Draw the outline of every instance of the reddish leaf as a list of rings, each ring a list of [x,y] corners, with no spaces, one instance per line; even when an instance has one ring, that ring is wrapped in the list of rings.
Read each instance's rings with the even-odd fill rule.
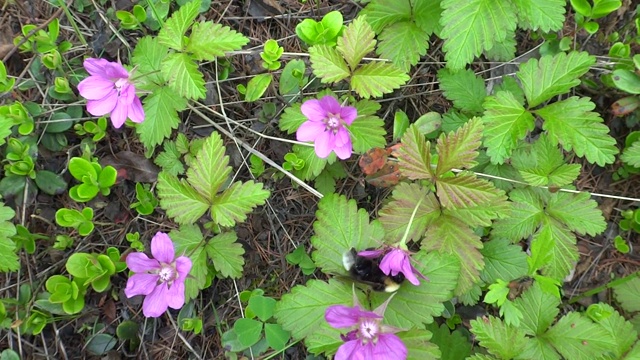
[[[388,157],[398,150],[401,145],[397,144],[386,149],[378,148],[371,149],[364,154],[359,161],[359,164],[363,172],[366,176],[365,180],[370,184],[377,187],[390,187],[396,185],[402,178],[399,169],[397,159]]]
[[[635,110],[640,106],[640,97],[634,96],[630,96],[621,99],[615,102],[611,105],[611,109],[615,116],[625,116],[631,113]]]
[[[129,151],[122,151],[113,156],[109,155],[102,158],[101,162],[102,166],[111,165],[118,171],[118,175],[134,182],[145,182],[149,183],[157,181],[157,176],[160,170],[151,160],[147,159],[143,156]]]

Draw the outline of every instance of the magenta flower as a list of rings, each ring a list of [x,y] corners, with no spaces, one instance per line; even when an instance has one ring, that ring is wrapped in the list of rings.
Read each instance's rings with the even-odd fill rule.
[[[134,122],[141,123],[144,119],[144,111],[139,98],[135,95],[136,90],[129,78],[129,74],[123,66],[115,62],[110,62],[104,59],[87,58],[84,62],[84,67],[90,75],[78,84],[78,89],[81,96],[87,99],[87,111],[94,116],[101,116],[111,113],[111,119],[112,123],[115,128],[120,128],[128,117]]]
[[[350,135],[344,124],[349,125],[357,118],[357,112],[356,108],[349,106],[343,107],[333,96],[324,96],[321,100],[314,99],[304,102],[301,107],[301,111],[309,121],[304,122],[297,130],[296,135],[298,141],[313,141],[316,154],[321,158],[327,158],[333,150],[339,158],[344,160],[350,157],[352,153],[352,145]]]
[[[138,252],[129,254],[126,259],[127,265],[131,271],[136,272],[128,279],[124,294],[129,298],[138,295],[145,295],[143,306],[143,314],[147,317],[160,317],[168,308],[179,309],[185,304],[185,280],[192,266],[191,260],[185,256],[175,257],[174,245],[167,233],[159,232],[151,240],[151,253],[155,259],[150,259],[146,254]]]
[[[335,328],[348,328],[352,329],[345,335],[341,336],[345,343],[340,346],[333,360],[403,360],[407,358],[407,349],[403,342],[395,333],[403,330],[382,324],[384,312],[392,296],[386,301],[373,311],[365,311],[354,296],[354,306],[334,305],[328,307],[325,313],[325,318],[329,325]]]
[[[428,278],[418,271],[411,263],[410,253],[406,250],[401,249],[397,247],[392,247],[387,250],[379,266],[383,273],[387,275],[395,276],[399,273],[402,273],[409,282],[416,286],[420,284],[418,277],[428,280]],[[379,258],[386,250],[366,250],[358,253],[358,255],[369,258]]]

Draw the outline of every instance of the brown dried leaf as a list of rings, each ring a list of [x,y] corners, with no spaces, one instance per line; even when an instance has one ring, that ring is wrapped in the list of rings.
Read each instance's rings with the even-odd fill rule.
[[[157,181],[157,176],[160,170],[151,160],[147,159],[143,156],[129,151],[122,151],[113,156],[109,155],[102,158],[101,163],[102,166],[111,165],[118,171],[118,175],[128,180],[135,182],[142,182],[151,183]]]

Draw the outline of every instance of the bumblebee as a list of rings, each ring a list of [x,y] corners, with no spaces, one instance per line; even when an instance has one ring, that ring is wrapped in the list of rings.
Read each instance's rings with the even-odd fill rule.
[[[382,291],[390,293],[397,291],[400,287],[405,278],[404,273],[398,273],[396,276],[386,275],[379,267],[382,256],[377,258],[369,258],[358,255],[357,251],[353,248],[343,254],[343,266],[349,273],[352,279],[357,282],[369,285],[375,291]]]

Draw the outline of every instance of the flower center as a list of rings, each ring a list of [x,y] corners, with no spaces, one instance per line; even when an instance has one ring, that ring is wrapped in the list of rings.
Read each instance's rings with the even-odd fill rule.
[[[161,282],[166,283],[172,283],[177,278],[178,274],[174,266],[173,266],[169,264],[162,264],[162,266],[158,273]]]
[[[375,341],[376,340],[380,330],[378,320],[374,319],[365,319],[367,320],[362,320],[359,327],[359,331],[361,339],[365,342]]]
[[[120,93],[123,87],[129,83],[128,78],[119,78],[115,83],[116,90]]]
[[[341,125],[341,120],[339,116],[337,115],[329,114],[325,121],[326,126],[326,130],[336,132]]]

